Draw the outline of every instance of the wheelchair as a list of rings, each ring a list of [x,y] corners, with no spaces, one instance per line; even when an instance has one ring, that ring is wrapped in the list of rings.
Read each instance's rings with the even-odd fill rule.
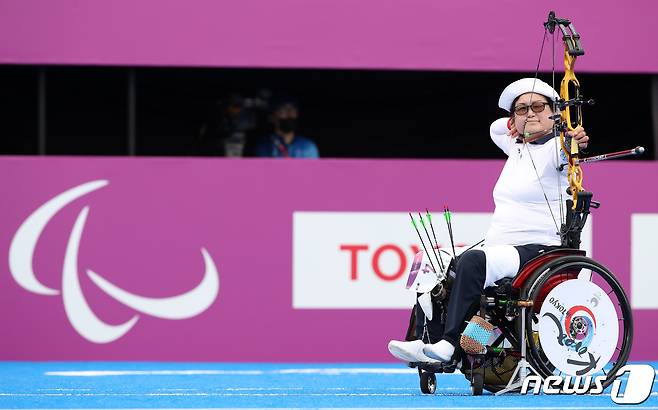
[[[436,373],[454,373],[458,368],[470,383],[473,395],[482,395],[484,390],[497,394],[519,391],[526,374],[531,372],[544,379],[553,375],[573,377],[576,383],[593,387],[595,378],[603,376],[603,389],[613,382],[619,369],[626,364],[632,345],[633,321],[631,308],[623,288],[612,272],[579,249],[580,237],[578,233],[565,236],[564,245],[577,245],[573,247],[564,246],[541,254],[524,265],[516,277],[502,279],[493,287],[485,289],[477,306],[472,306],[473,316],[463,330],[460,343],[450,363],[408,363],[418,370],[421,392],[434,395],[437,386]],[[424,339],[426,333],[420,334],[416,322],[418,309],[427,309],[430,302],[435,315],[445,313],[450,295],[450,275],[446,275],[427,293],[427,287],[412,312],[406,340]],[[567,221],[582,229],[586,218],[567,214]],[[459,256],[451,255],[445,271],[452,269]],[[413,280],[411,273],[406,287],[412,289]],[[570,383],[566,377],[562,384]]]

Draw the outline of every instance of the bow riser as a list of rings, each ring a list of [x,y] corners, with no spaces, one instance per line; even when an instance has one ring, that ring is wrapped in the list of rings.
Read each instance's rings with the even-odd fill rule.
[[[579,48],[575,51],[578,51],[580,55],[584,54],[579,42],[575,43],[571,37],[564,36],[565,44],[564,62],[565,72],[560,89],[560,98],[562,99],[560,143],[563,151],[568,159],[568,179],[572,194],[572,199],[573,203],[572,208],[576,209],[578,202],[578,193],[583,191],[582,183],[583,179],[583,173],[579,163],[579,148],[575,139],[571,137],[570,147],[566,147],[566,138],[565,133],[569,131],[574,131],[577,127],[582,126],[582,100],[580,97],[580,84],[575,75],[574,71],[576,56],[572,54],[576,43]],[[571,98],[570,88],[573,92],[574,98]],[[572,109],[575,109],[574,115],[572,118]],[[561,24],[560,27],[564,34],[564,29]]]

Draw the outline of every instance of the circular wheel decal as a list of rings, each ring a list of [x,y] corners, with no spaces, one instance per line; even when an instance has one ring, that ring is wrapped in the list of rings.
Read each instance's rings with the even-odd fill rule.
[[[619,333],[618,316],[614,305],[606,293],[597,285],[587,280],[573,279],[561,283],[551,290],[544,301],[539,316],[539,323],[537,328],[542,349],[545,355],[555,367],[563,373],[574,376],[582,376],[598,372],[609,362],[617,345]]]

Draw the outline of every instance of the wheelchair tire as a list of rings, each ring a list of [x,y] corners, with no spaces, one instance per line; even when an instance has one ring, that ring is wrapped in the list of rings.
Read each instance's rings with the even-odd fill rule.
[[[436,378],[435,374],[430,372],[422,371],[420,374],[420,388],[422,393],[427,394],[434,394],[436,390]]]
[[[541,345],[533,328],[533,319],[540,308],[543,301],[542,296],[546,296],[547,292],[546,285],[555,287],[564,280],[571,280],[575,278],[573,272],[581,272],[587,269],[598,276],[597,283],[605,282],[610,289],[609,295],[614,293],[618,310],[621,314],[620,323],[620,331],[621,337],[616,348],[616,357],[611,357],[612,368],[605,373],[607,376],[603,383],[604,388],[614,381],[616,373],[627,361],[631,350],[633,333],[633,322],[632,311],[624,290],[616,278],[606,267],[590,258],[583,256],[570,255],[558,258],[537,269],[521,290],[521,296],[534,301],[534,306],[526,316],[526,337],[528,348],[527,358],[530,363],[544,378],[554,374],[556,368],[542,352]],[[589,281],[593,281],[592,276]]]

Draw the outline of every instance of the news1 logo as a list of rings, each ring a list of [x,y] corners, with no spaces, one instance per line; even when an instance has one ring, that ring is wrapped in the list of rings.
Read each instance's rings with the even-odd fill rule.
[[[637,364],[633,365],[626,365],[618,370],[610,392],[611,399],[618,404],[640,404],[647,400],[651,394],[656,372],[652,366],[645,364]],[[553,375],[543,379],[535,374],[525,378],[521,390],[521,394],[528,394],[529,389],[531,394],[537,394],[541,391],[545,394],[582,394],[599,395],[603,393],[603,382],[607,377],[602,375],[594,377],[590,376],[563,376]],[[626,374],[628,378],[621,378]]]

